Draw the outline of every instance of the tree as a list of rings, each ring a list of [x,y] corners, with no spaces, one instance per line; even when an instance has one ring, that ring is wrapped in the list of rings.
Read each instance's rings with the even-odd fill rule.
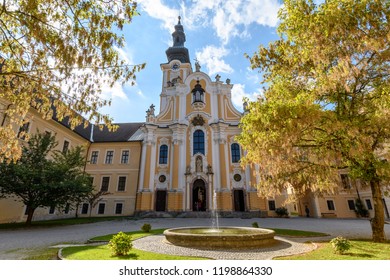
[[[249,103],[248,112],[241,122],[242,134],[238,140],[247,152],[242,164],[259,164],[261,168],[259,191],[264,196],[277,194],[288,187],[293,188],[295,194],[299,196],[310,190],[316,193],[336,193],[341,180],[339,170],[348,170],[350,176],[368,184],[372,192],[375,215],[371,221],[373,241],[380,242],[385,241],[384,226],[384,210],[382,202],[382,192],[389,181],[390,170],[388,145],[390,137],[390,41],[390,4],[386,1],[364,0],[328,0],[318,6],[311,0],[286,0],[283,7],[279,12],[280,24],[278,28],[280,39],[271,43],[268,47],[260,46],[258,50],[250,59],[253,70],[256,68],[263,73],[264,95],[258,101]]]
[[[0,104],[3,99],[6,106],[0,110],[0,161],[18,159],[21,154],[21,148],[17,139],[15,128],[27,123],[26,114],[30,108],[36,109],[44,118],[51,119],[54,106],[56,117],[60,120],[69,115],[72,128],[85,122],[104,123],[112,128],[110,116],[99,113],[99,108],[110,104],[110,100],[105,100],[101,98],[102,87],[111,87],[116,83],[125,83],[129,81],[134,84],[136,72],[144,68],[145,64],[131,65],[120,53],[125,43],[124,38],[120,33],[125,25],[129,23],[136,14],[136,2],[132,0],[109,0],[105,1],[93,0],[89,1],[81,0],[2,0],[0,6]]]
[[[24,203],[27,208],[27,217],[26,224],[31,224],[34,212],[39,207],[65,207],[81,197],[86,197],[94,190],[90,178],[83,171],[84,160],[82,147],[73,148],[66,152],[59,152],[54,150],[57,144],[55,140],[55,136],[45,133],[37,133],[31,137],[28,143],[23,149],[21,159],[15,162],[0,163],[0,196],[13,198]]]

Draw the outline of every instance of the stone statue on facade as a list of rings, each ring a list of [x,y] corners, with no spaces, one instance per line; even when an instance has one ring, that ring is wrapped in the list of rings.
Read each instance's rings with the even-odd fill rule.
[[[203,164],[202,159],[201,157],[197,157],[196,162],[196,172],[202,172],[203,170]]]
[[[201,67],[198,60],[196,58],[195,60],[195,64],[196,72],[200,72],[200,69]]]

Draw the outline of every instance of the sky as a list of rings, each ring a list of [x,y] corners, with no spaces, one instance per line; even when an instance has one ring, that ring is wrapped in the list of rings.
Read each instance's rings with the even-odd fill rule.
[[[210,76],[213,81],[218,73],[221,77],[221,81],[231,80],[232,88],[232,102],[238,110],[242,112],[242,98],[247,97],[253,101],[262,91],[260,80],[261,76],[257,69],[250,69],[250,62],[244,54],[253,55],[260,45],[266,45],[270,42],[279,39],[276,30],[278,22],[277,13],[282,4],[282,0],[138,0],[138,11],[140,15],[133,18],[132,22],[124,28],[123,32],[126,42],[125,48],[119,50],[130,64],[146,63],[146,68],[137,73],[135,86],[117,84],[112,88],[104,88],[103,97],[111,99],[112,103],[110,107],[104,108],[100,111],[108,114],[113,118],[115,123],[134,122],[144,122],[147,110],[151,104],[155,104],[157,114],[160,109],[160,95],[162,88],[162,73],[159,65],[167,62],[166,49],[172,45],[172,33],[180,15],[186,38],[185,46],[189,51],[191,63],[194,71],[195,58],[199,61],[202,71]]]

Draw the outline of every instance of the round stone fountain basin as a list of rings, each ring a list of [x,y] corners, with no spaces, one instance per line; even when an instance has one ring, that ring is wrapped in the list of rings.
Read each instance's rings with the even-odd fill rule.
[[[238,227],[220,227],[219,229],[215,229],[204,227],[183,227],[181,228],[174,228],[165,230],[164,233],[166,240],[175,245],[194,248],[217,249],[249,249],[265,247],[269,246],[276,242],[274,238],[275,232],[272,230],[260,228]]]

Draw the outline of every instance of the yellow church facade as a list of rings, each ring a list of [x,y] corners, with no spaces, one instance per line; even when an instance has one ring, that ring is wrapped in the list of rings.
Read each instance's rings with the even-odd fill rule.
[[[44,120],[32,108],[27,116],[30,122],[25,129],[31,134],[37,131],[47,131],[54,134],[59,144],[57,149],[62,150],[81,145],[85,148],[86,156],[85,171],[92,176],[96,191],[104,191],[106,194],[93,204],[85,202],[70,210],[50,208],[38,208],[34,216],[34,220],[40,220],[61,218],[97,216],[183,217],[207,217],[214,209],[223,216],[242,217],[269,217],[276,216],[276,208],[286,206],[290,213],[306,216],[305,207],[309,208],[311,217],[325,217],[352,218],[356,216],[354,203],[359,196],[370,214],[373,214],[371,193],[356,182],[341,180],[348,186],[340,186],[340,193],[332,196],[319,196],[309,193],[297,203],[284,205],[289,193],[276,197],[262,198],[258,196],[256,188],[258,166],[242,166],[239,161],[245,153],[237,142],[236,137],[240,132],[239,123],[243,114],[234,107],[231,100],[232,85],[229,79],[221,82],[219,74],[213,78],[202,72],[200,64],[196,62],[193,69],[185,42],[185,32],[179,20],[172,35],[174,44],[166,50],[167,62],[161,64],[162,77],[159,112],[155,111],[154,104],[147,110],[145,122],[117,124],[118,128],[115,132],[109,132],[105,127],[102,131],[96,126],[80,127],[72,131],[66,121]],[[26,221],[26,207],[12,198],[0,199],[0,223]],[[0,126],[4,125],[8,117],[3,113],[9,102],[0,99]],[[387,207],[390,201],[384,197],[386,216],[389,217]]]

